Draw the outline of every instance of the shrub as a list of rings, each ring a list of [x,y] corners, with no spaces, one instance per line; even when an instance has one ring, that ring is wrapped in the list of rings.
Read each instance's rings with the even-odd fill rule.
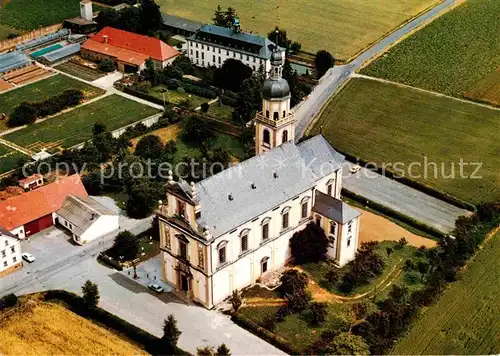
[[[177,324],[177,322],[175,318],[171,313],[164,322],[163,331],[163,335],[162,339],[172,346],[176,346],[179,338],[182,332],[178,329]]]
[[[152,85],[151,82],[146,80],[147,81],[142,81],[134,85],[133,88],[138,91],[143,93],[148,94],[151,89]]]
[[[117,259],[132,260],[136,258],[139,249],[139,245],[137,237],[129,231],[126,230],[119,233],[115,238],[114,243],[110,250],[108,254],[112,256]]]
[[[275,316],[269,315],[267,316],[266,316],[262,322],[262,327],[270,331],[273,331],[276,327],[277,322]]]
[[[334,65],[335,61],[334,57],[327,51],[325,50],[321,50],[316,53],[315,61],[315,65],[318,77],[319,78],[323,76],[327,71],[329,69]]]
[[[15,294],[11,293],[6,295],[0,299],[0,310],[6,308],[11,307],[17,305],[18,301],[18,297]]]
[[[308,282],[307,276],[303,273],[294,269],[289,269],[283,273],[280,279],[281,284],[278,291],[282,297],[287,295],[291,295],[296,292],[302,292],[306,289]]]
[[[375,249],[379,242],[371,241],[373,242],[368,242],[362,243],[356,254],[356,258],[349,265],[349,270],[343,277],[342,282],[339,288],[343,291],[347,293],[351,292],[355,287],[369,283],[373,278],[382,272],[384,265],[383,259],[376,253]]]
[[[365,317],[368,310],[368,305],[364,302],[359,302],[361,303],[356,303],[352,305],[352,311],[356,319],[362,319]]]
[[[420,273],[416,271],[408,271],[404,273],[404,279],[407,283],[411,285],[416,284],[420,282],[422,278]]]
[[[96,307],[98,303],[100,298],[97,284],[93,283],[89,280],[88,279],[82,287],[83,297],[83,302],[87,308],[92,308]]]
[[[404,237],[402,237],[398,242],[398,246],[399,248],[403,248],[404,246],[408,244],[408,242],[406,238]]]
[[[204,113],[208,112],[208,111],[210,107],[210,105],[206,102],[205,102],[201,104],[201,111]]]
[[[276,322],[280,322],[284,320],[286,316],[290,314],[290,310],[287,304],[284,304],[280,306],[277,311],[275,317]]]
[[[314,325],[319,325],[325,321],[327,314],[327,308],[325,304],[321,303],[313,302],[310,307],[311,312],[312,316],[312,321]]]
[[[290,311],[296,312],[301,311],[307,308],[312,298],[310,292],[306,290],[297,290],[292,293],[284,295],[284,298]]]
[[[340,276],[338,268],[332,266],[328,272],[326,273],[325,278],[328,282],[335,286],[338,283]]]
[[[99,69],[104,72],[112,72],[116,70],[115,65],[113,61],[108,59],[103,59],[99,64]]]
[[[230,349],[223,343],[217,348],[216,352],[216,356],[230,356],[231,354]]]
[[[135,149],[134,154],[145,159],[157,159],[161,157],[164,151],[164,146],[161,140],[158,136],[154,135],[147,135],[142,137],[137,144]]]
[[[291,252],[296,264],[300,264],[310,262],[316,262],[324,258],[326,254],[328,246],[328,240],[324,232],[320,227],[313,223],[309,223],[306,228],[294,234],[290,241]]]
[[[240,307],[242,303],[241,297],[238,291],[239,290],[234,290],[230,299],[233,309],[234,312],[237,312]]]

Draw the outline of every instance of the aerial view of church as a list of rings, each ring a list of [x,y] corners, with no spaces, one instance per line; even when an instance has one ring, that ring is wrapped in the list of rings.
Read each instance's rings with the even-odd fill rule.
[[[499,0],[321,0],[305,2],[223,0],[198,2],[177,0],[0,0],[0,355],[194,355],[198,356],[297,355],[500,355],[500,55]]]

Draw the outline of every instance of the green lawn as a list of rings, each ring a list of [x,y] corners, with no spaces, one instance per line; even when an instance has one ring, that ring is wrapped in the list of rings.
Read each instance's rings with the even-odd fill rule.
[[[165,101],[175,104],[179,104],[182,101],[187,99],[191,101],[191,106],[193,109],[199,107],[203,103],[207,102],[211,99],[204,98],[193,94],[189,94],[184,92],[180,92],[175,90],[169,90],[164,93]],[[160,91],[166,89],[166,86],[160,85],[155,87],[150,90],[149,94],[162,100],[163,100],[163,93]]]
[[[383,36],[408,19],[432,5],[436,4],[439,0],[405,0],[391,1],[389,6],[387,0],[372,0],[368,1],[352,0],[324,0],[312,1],[298,0],[280,1],[263,0],[257,1],[231,0],[186,1],[180,0],[158,0],[162,10],[171,14],[211,24],[214,11],[219,4],[224,8],[229,6],[235,8],[240,19],[243,30],[266,36],[277,25],[287,30],[289,38],[301,42],[303,50],[315,53],[323,48],[329,51],[337,58],[346,59]]]
[[[367,79],[358,78],[350,81],[346,86],[328,105],[312,129],[312,133],[318,133],[323,127],[323,133],[335,148],[379,165],[386,164],[386,168],[403,171],[406,176],[439,189],[474,204],[484,201],[500,201],[500,141],[497,136],[500,131],[500,110],[494,110],[415,90]],[[464,178],[460,178],[460,160],[471,164],[463,167]],[[480,170],[473,176],[476,166],[472,163],[482,163]],[[455,178],[449,178],[454,167],[455,171]]]
[[[117,95],[111,95],[90,104],[82,106],[26,128],[4,136],[5,139],[12,141],[20,145],[27,146],[38,141],[49,143],[62,140],[61,147],[67,148],[90,139],[92,134],[92,128],[95,122],[99,121],[105,124],[107,129],[111,131],[135,122],[159,112],[157,109],[144,105]]]
[[[2,144],[0,144],[0,173],[4,173],[9,171],[17,167],[18,167],[20,160],[24,158],[28,158],[27,156]]]
[[[481,250],[467,267],[461,279],[451,285],[439,299],[437,303],[426,310],[424,315],[415,322],[407,335],[400,340],[393,351],[394,354],[435,354],[439,355],[450,354],[500,354],[500,346],[500,232]]]
[[[104,90],[87,84],[64,75],[56,75],[5,93],[0,95],[0,111],[9,115],[14,109],[18,105],[22,102],[27,101],[31,102],[36,101],[40,101],[63,92],[64,90],[71,89],[81,90],[85,95],[85,99],[90,99],[98,96],[104,94]]]
[[[362,70],[363,74],[374,76],[459,97],[463,96],[465,92],[471,89],[490,73],[494,72],[500,65],[500,21],[498,17],[500,10],[500,0],[468,0],[457,8],[438,19],[400,43],[389,51],[385,56],[380,58],[366,68]]]
[[[7,4],[0,6],[0,23],[21,30],[32,30],[53,24],[62,22],[64,19],[79,16],[80,12],[79,7],[80,0],[10,0],[2,2]]]
[[[232,107],[224,105],[221,106],[220,107],[218,103],[211,104],[207,114],[217,119],[225,121],[231,122],[232,118],[232,114],[234,109]]]

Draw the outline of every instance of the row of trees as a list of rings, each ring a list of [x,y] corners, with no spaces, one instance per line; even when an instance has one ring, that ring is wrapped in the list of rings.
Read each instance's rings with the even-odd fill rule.
[[[119,11],[117,11],[112,8],[105,8],[100,11],[96,19],[97,22],[100,28],[109,26],[136,33],[152,35],[161,28],[162,22],[162,18],[159,6],[155,2],[154,0],[139,0],[140,7],[127,7]]]

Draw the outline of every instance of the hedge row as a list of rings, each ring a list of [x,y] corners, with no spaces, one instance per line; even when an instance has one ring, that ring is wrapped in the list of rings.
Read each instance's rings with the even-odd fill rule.
[[[220,97],[223,104],[226,105],[233,107],[236,107],[238,104],[237,99],[235,99],[229,96],[226,96],[225,93],[220,96]]]
[[[23,102],[17,106],[9,117],[8,124],[10,127],[30,124],[34,123],[37,118],[55,114],[65,109],[79,104],[83,100],[84,96],[82,92],[74,89],[68,89],[61,93],[39,102]]]
[[[209,99],[213,99],[217,97],[217,92],[213,90],[208,88],[204,85],[192,84],[196,82],[189,80],[184,80],[186,79],[181,80],[173,78],[167,78],[161,83],[166,85],[169,90],[177,90],[182,87],[185,92],[203,97]]]
[[[392,179],[396,180],[401,183],[421,191],[429,195],[458,207],[474,212],[476,209],[475,205],[457,198],[436,188],[429,186],[425,184],[406,177],[403,177],[387,168],[378,167],[375,169],[369,168],[380,174]],[[347,160],[354,162],[362,166],[367,166],[371,168],[372,162],[365,161],[351,154],[336,150],[346,156]]]
[[[234,313],[231,318],[234,322],[243,328],[251,332],[257,336],[263,339],[284,352],[291,355],[297,355],[302,353],[296,350],[284,339],[280,337],[266,329],[258,325],[253,321],[247,318],[243,315],[239,313]]]
[[[407,215],[387,207],[364,197],[346,189],[347,188],[342,188],[342,195],[346,197],[350,198],[360,203],[384,214],[388,216],[392,217],[417,229],[433,236],[439,238],[446,236],[444,233],[431,226],[418,221],[415,219]]]
[[[98,257],[99,261],[100,260],[104,263],[120,271],[124,269],[123,268],[121,264],[116,260],[110,257],[106,254],[101,252]]]
[[[62,301],[68,305],[70,310],[79,315],[85,318],[102,324],[118,332],[123,334],[130,339],[142,345],[146,351],[152,354],[157,354],[186,355],[190,354],[176,347],[170,345],[166,345],[164,341],[157,337],[145,331],[110,313],[99,307],[91,308],[86,307],[81,297],[73,293],[63,290],[50,290],[45,293],[45,301],[56,300]]]
[[[146,93],[139,91],[136,90],[130,87],[125,86],[124,88],[123,86],[123,92],[127,93],[140,98],[163,106],[164,105],[164,101],[163,100]]]

